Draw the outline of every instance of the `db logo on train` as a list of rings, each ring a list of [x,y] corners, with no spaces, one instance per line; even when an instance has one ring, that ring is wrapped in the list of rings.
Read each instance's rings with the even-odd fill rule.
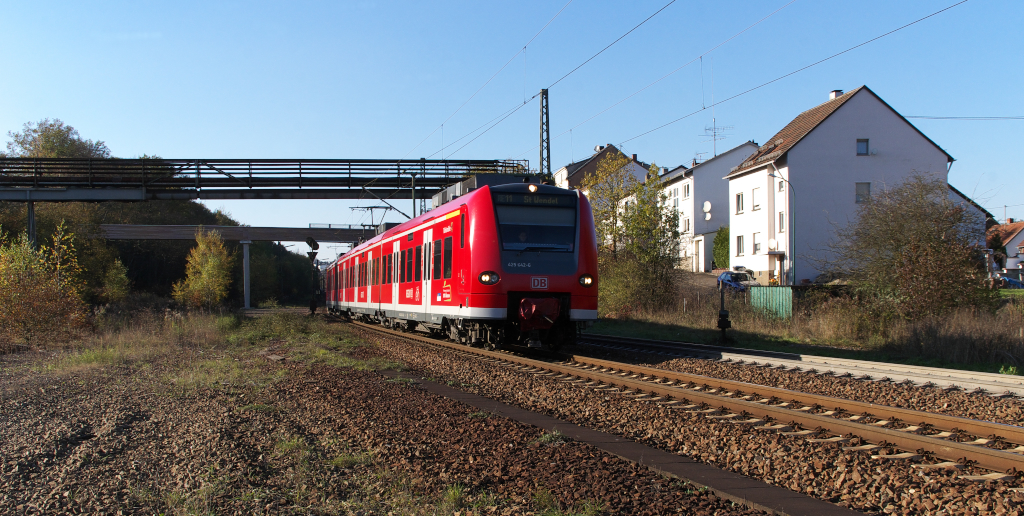
[[[546,290],[548,287],[548,277],[532,277],[531,280],[532,285],[531,289],[541,289]]]

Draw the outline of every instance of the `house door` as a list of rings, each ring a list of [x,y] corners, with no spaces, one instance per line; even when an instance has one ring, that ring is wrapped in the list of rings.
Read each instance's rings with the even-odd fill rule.
[[[696,254],[695,258],[696,262],[695,266],[693,270],[696,272],[705,272],[704,242],[705,240],[701,239],[696,241]]]

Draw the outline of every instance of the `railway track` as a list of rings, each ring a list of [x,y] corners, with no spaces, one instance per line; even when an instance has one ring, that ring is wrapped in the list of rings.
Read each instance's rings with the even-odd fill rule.
[[[743,426],[753,431],[776,432],[805,439],[811,443],[838,443],[848,452],[871,453],[874,459],[920,461],[931,455],[940,462],[915,464],[915,468],[928,469],[941,468],[960,469],[969,463],[993,472],[985,475],[965,475],[960,478],[979,481],[1012,479],[1018,471],[1024,471],[1024,428],[1016,426],[860,402],[765,386],[572,355],[556,361],[526,357],[504,352],[492,352],[418,335],[386,330],[374,325],[354,323],[364,329],[449,350],[490,362],[497,367],[506,367],[610,395],[624,396],[639,401],[661,404],[671,409],[697,413],[710,420]],[[893,447],[900,453],[885,453]]]
[[[997,396],[1024,396],[1024,376],[866,361],[858,360],[697,344],[584,334],[579,344],[627,353],[643,352],[681,358],[704,358],[732,364],[774,368],[874,381],[909,382],[919,386],[931,385],[951,389],[956,388]]]

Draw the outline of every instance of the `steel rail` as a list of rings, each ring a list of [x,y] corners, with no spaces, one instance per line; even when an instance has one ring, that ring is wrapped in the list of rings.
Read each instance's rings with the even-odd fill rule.
[[[679,354],[689,352],[695,355],[715,357],[724,362],[760,366],[769,365],[784,366],[803,371],[813,370],[823,373],[830,371],[836,374],[846,374],[874,379],[887,378],[896,381],[910,381],[918,385],[956,386],[967,389],[980,389],[988,392],[1024,395],[1024,376],[1020,376],[950,369],[818,356],[698,344],[587,334],[581,340],[608,345],[627,345]]]
[[[848,413],[862,415],[868,414],[880,420],[896,420],[909,424],[926,423],[940,430],[960,430],[981,437],[997,435],[1011,442],[1024,444],[1024,427],[915,410],[857,401],[732,380],[721,379],[705,376],[582,356],[573,355],[571,361],[587,366],[608,368],[655,378],[700,385],[726,392],[741,392],[765,398],[775,398],[781,402],[795,402],[808,407],[820,406],[827,409],[840,408]]]
[[[362,328],[429,345],[447,348],[468,355],[474,355],[556,373],[600,385],[619,386],[635,392],[655,394],[662,397],[693,401],[742,415],[752,415],[767,422],[781,420],[796,425],[838,435],[852,434],[877,443],[887,443],[905,451],[930,453],[940,458],[955,461],[970,461],[980,467],[996,471],[1024,471],[1024,457],[1010,452],[939,439],[917,434],[872,426],[822,415],[807,413],[792,409],[725,397],[682,387],[646,381],[609,373],[583,369],[577,366],[560,364],[499,352],[494,352],[386,329],[373,325],[354,323]],[[630,364],[619,364],[624,370]]]

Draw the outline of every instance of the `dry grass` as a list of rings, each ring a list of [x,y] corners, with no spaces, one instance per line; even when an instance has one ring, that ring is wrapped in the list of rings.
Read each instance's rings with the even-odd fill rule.
[[[726,295],[726,305],[732,324],[729,345],[763,349],[771,349],[818,354],[835,354],[873,360],[898,360],[931,365],[962,366],[997,371],[1003,364],[1024,370],[1024,297],[1006,297],[996,312],[962,309],[943,317],[930,317],[915,321],[900,320],[884,321],[874,317],[853,298],[813,292],[794,302],[793,317],[787,320],[773,318],[751,307],[744,294]],[[719,344],[717,321],[720,304],[719,292],[712,288],[688,287],[675,307],[657,312],[635,312],[626,319],[600,321],[593,332],[709,344]],[[794,345],[815,347],[811,349],[792,348]],[[637,321],[647,323],[638,328]]]

